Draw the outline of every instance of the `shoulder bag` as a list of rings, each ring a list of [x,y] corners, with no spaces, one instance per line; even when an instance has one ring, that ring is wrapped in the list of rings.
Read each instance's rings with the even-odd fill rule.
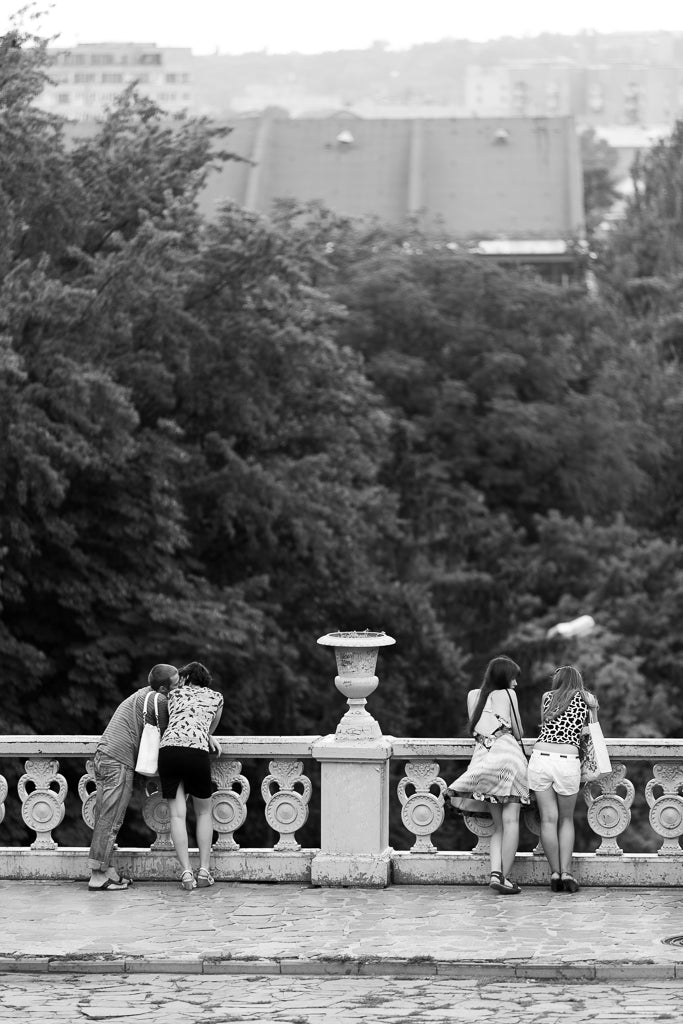
[[[588,708],[587,721],[583,728],[579,749],[579,754],[581,766],[581,784],[597,780],[602,775],[609,774],[612,770],[608,750],[596,712],[593,708]]]
[[[154,722],[147,722],[147,705],[151,693],[147,693],[143,706],[143,719],[144,723],[140,742],[135,770],[139,774],[150,777],[156,775],[158,771],[158,757],[161,738],[158,715],[158,693],[155,693],[154,708]]]

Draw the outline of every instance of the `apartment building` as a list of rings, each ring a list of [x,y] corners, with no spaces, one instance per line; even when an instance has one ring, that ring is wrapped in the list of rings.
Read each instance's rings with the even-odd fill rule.
[[[78,122],[87,122],[97,120],[112,103],[117,95],[134,82],[142,93],[171,113],[194,108],[192,63],[193,59],[190,48],[161,48],[152,43],[94,43],[77,45],[69,49],[53,49],[50,53],[54,61],[50,74],[52,84],[48,85],[36,102],[40,107]]]

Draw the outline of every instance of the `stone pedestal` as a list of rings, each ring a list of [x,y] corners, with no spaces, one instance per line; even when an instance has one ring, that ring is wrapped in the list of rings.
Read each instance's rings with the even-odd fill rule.
[[[392,750],[391,742],[385,737],[350,744],[332,734],[317,742],[313,748],[313,755],[321,764],[321,845],[311,864],[311,883],[320,886],[384,887],[390,883],[392,851],[388,844],[389,824],[389,767]]]
[[[395,644],[394,639],[381,632],[365,630],[330,633],[318,639],[317,643],[334,649],[339,674],[335,678],[335,686],[347,698],[348,708],[334,734],[322,738],[313,745],[312,754],[321,764],[321,849],[311,863],[311,883],[322,886],[386,887],[391,881],[391,850],[388,844],[389,824],[389,769],[392,750],[391,738],[383,737],[379,724],[366,709],[367,698],[378,686],[378,677],[374,674],[379,648]]]

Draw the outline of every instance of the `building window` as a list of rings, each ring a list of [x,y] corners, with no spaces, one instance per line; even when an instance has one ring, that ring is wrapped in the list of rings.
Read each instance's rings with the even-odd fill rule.
[[[69,93],[58,93],[57,100],[59,104],[68,104],[70,100]]]
[[[91,65],[111,65],[115,63],[113,55],[109,54],[92,54],[90,61]]]
[[[96,75],[91,73],[76,73],[74,76],[74,82],[79,84],[96,82]]]
[[[161,58],[161,54],[156,54],[153,53],[149,54],[141,54],[138,59],[138,63],[145,65],[161,65],[162,61]]]
[[[123,82],[123,78],[122,74],[112,73],[102,73],[102,83],[113,84],[119,84]]]
[[[85,59],[84,55],[80,54],[64,54],[63,60],[65,65],[75,66],[78,65],[82,65],[85,63]]]

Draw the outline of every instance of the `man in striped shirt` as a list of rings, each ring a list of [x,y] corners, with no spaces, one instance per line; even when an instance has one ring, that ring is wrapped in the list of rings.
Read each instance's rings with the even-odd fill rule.
[[[140,740],[144,724],[143,707],[146,695],[152,693],[158,694],[158,724],[162,735],[168,724],[167,695],[170,688],[178,682],[178,671],[173,665],[159,664],[153,667],[148,676],[148,685],[138,690],[123,701],[115,711],[97,746],[94,759],[94,771],[97,788],[95,821],[88,861],[91,872],[88,889],[97,892],[126,889],[132,880],[121,877],[112,863],[112,856],[117,836],[132,794],[134,772]]]

